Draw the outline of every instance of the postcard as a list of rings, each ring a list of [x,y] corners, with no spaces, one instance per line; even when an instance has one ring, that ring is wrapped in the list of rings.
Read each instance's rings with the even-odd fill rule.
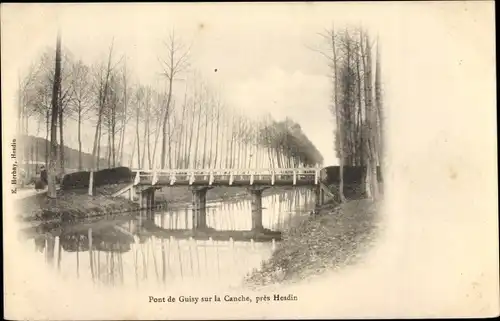
[[[38,320],[253,319],[476,317],[498,316],[500,309],[497,186],[496,103],[494,3],[490,1],[451,2],[115,3],[42,4],[1,4],[3,222],[5,318]]]

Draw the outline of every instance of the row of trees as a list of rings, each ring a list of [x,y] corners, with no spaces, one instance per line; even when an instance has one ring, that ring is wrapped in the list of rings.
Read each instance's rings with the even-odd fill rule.
[[[378,38],[373,40],[363,28],[352,28],[336,29],[333,25],[332,28],[320,34],[327,43],[329,49],[320,51],[328,60],[332,84],[331,111],[336,122],[335,131],[335,150],[341,166],[341,183],[343,187],[343,179],[342,170],[343,166],[362,166],[367,168],[366,175],[366,191],[369,197],[376,199],[379,195],[379,186],[377,178],[377,167],[383,168],[383,108],[379,43]],[[345,197],[341,196],[342,202]]]
[[[66,48],[62,48],[59,36],[56,53],[50,47],[31,67],[19,83],[19,133],[26,137],[29,133],[39,136],[44,133],[47,141],[45,162],[57,161],[57,171],[64,175],[65,167],[64,147],[65,130],[77,137],[79,156],[77,168],[83,169],[82,159],[83,147],[82,131],[93,133],[92,148],[93,168],[102,167],[101,159],[105,158],[108,168],[122,165],[145,168],[219,168],[312,166],[323,162],[322,157],[297,124],[288,119],[280,122],[275,121],[268,115],[258,119],[252,119],[240,111],[225,104],[220,93],[212,89],[200,75],[189,68],[189,49],[172,33],[165,43],[165,52],[159,56],[164,83],[155,86],[138,82],[127,64],[127,58],[123,54],[118,59],[112,42],[104,60],[90,65],[77,58]],[[185,88],[175,84],[183,75]],[[31,146],[24,146],[26,152],[19,155],[26,157]],[[78,124],[68,128],[68,121]]]

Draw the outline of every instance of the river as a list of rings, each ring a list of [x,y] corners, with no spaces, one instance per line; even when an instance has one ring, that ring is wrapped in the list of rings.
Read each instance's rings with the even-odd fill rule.
[[[259,267],[264,260],[268,259],[279,240],[270,242],[240,241],[225,241],[185,239],[163,236],[153,230],[145,228],[144,222],[148,221],[163,229],[189,229],[192,225],[191,205],[187,204],[173,209],[166,208],[154,210],[153,215],[140,211],[112,218],[63,225],[45,222],[39,226],[26,237],[26,241],[37,257],[57,273],[60,279],[70,281],[77,279],[92,286],[122,288],[129,290],[145,288],[158,290],[191,284],[232,288],[238,287],[246,274]],[[314,207],[313,195],[308,189],[296,189],[271,195],[263,195],[263,226],[274,231],[285,231],[292,218],[298,215],[307,215]],[[218,230],[251,230],[251,200],[233,200],[207,202],[207,225]]]

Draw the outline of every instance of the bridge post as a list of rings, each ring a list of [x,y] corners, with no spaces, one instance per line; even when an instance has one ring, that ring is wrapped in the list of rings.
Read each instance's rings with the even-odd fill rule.
[[[206,195],[209,188],[207,187],[191,187],[192,195],[192,212],[193,230],[205,229],[207,228],[206,219]]]
[[[314,186],[315,200],[315,207],[314,211],[317,212],[323,203],[324,199],[323,192],[320,185],[316,185]]]
[[[251,204],[252,212],[252,231],[261,231],[265,228],[263,228],[262,219],[262,194],[265,188],[266,187],[259,187],[254,187],[248,188],[248,189],[251,194],[252,198]]]
[[[154,208],[155,206],[155,188],[151,188],[149,192],[149,208]]]
[[[130,201],[134,201],[135,189],[136,188],[132,185],[129,190],[129,199]]]
[[[94,194],[94,174],[93,170],[91,170],[89,175],[89,181],[88,194],[89,196],[93,196]]]
[[[141,209],[147,208],[148,202],[147,196],[148,196],[145,190],[143,190],[140,192],[140,196],[139,203]]]

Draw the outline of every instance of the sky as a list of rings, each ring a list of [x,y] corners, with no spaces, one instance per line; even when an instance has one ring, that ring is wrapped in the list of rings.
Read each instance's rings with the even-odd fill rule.
[[[463,34],[456,22],[442,14],[454,4],[443,2],[428,6],[411,3],[394,4],[366,3],[303,3],[275,4],[271,3],[195,4],[58,4],[2,5],[2,60],[8,61],[9,68],[2,74],[8,84],[16,84],[19,71],[24,72],[45,48],[54,48],[57,25],[61,26],[64,47],[68,49],[78,58],[90,63],[105,59],[110,43],[114,39],[116,57],[126,53],[128,67],[141,83],[157,84],[161,70],[158,57],[165,57],[164,42],[172,30],[185,44],[191,44],[190,62],[192,70],[196,70],[213,88],[219,88],[225,102],[233,108],[243,109],[246,114],[260,115],[269,111],[277,120],[288,116],[298,122],[305,133],[323,155],[325,164],[338,164],[333,149],[333,118],[329,111],[330,89],[326,59],[310,48],[320,48],[325,45],[318,33],[335,23],[336,29],[351,25],[363,25],[374,35],[379,36],[382,61],[382,80],[384,87],[384,100],[389,118],[392,109],[399,110],[417,95],[422,95],[411,87],[411,82],[425,79],[431,93],[441,86],[441,81],[456,81],[449,73],[443,72],[441,59],[436,59],[436,53],[426,49],[438,43],[472,40],[471,36],[457,37]],[[455,14],[474,18],[474,9],[465,4],[462,9],[459,5]],[[93,132],[86,130],[84,134],[84,150],[90,150]],[[76,146],[76,134],[68,133],[65,140],[69,145]],[[15,92],[15,87],[4,86],[5,96]],[[16,94],[11,94],[14,103]],[[453,63],[453,59],[443,63]]]
[[[191,44],[190,64],[213,88],[219,88],[224,101],[233,108],[243,109],[246,114],[259,115],[269,112],[277,119],[290,117],[299,123],[307,136],[324,156],[324,164],[337,164],[333,149],[334,122],[329,109],[331,88],[328,78],[328,67],[325,58],[309,48],[323,48],[327,45],[317,33],[329,28],[334,18],[339,15],[333,7],[297,3],[284,6],[273,4],[260,5],[252,4],[203,4],[139,5],[113,4],[96,6],[87,4],[12,6],[11,24],[16,13],[26,20],[26,25],[15,24],[18,29],[15,41],[23,50],[17,54],[21,73],[45,48],[54,48],[56,23],[61,25],[64,48],[69,50],[78,58],[91,63],[105,58],[112,39],[114,39],[116,58],[126,53],[127,66],[140,82],[155,84],[160,78],[161,67],[158,62],[158,57],[165,57],[165,48],[163,44],[172,30],[187,45]],[[87,130],[84,134],[84,150],[90,150],[93,132]],[[69,132],[64,142],[76,147],[76,134]]]

